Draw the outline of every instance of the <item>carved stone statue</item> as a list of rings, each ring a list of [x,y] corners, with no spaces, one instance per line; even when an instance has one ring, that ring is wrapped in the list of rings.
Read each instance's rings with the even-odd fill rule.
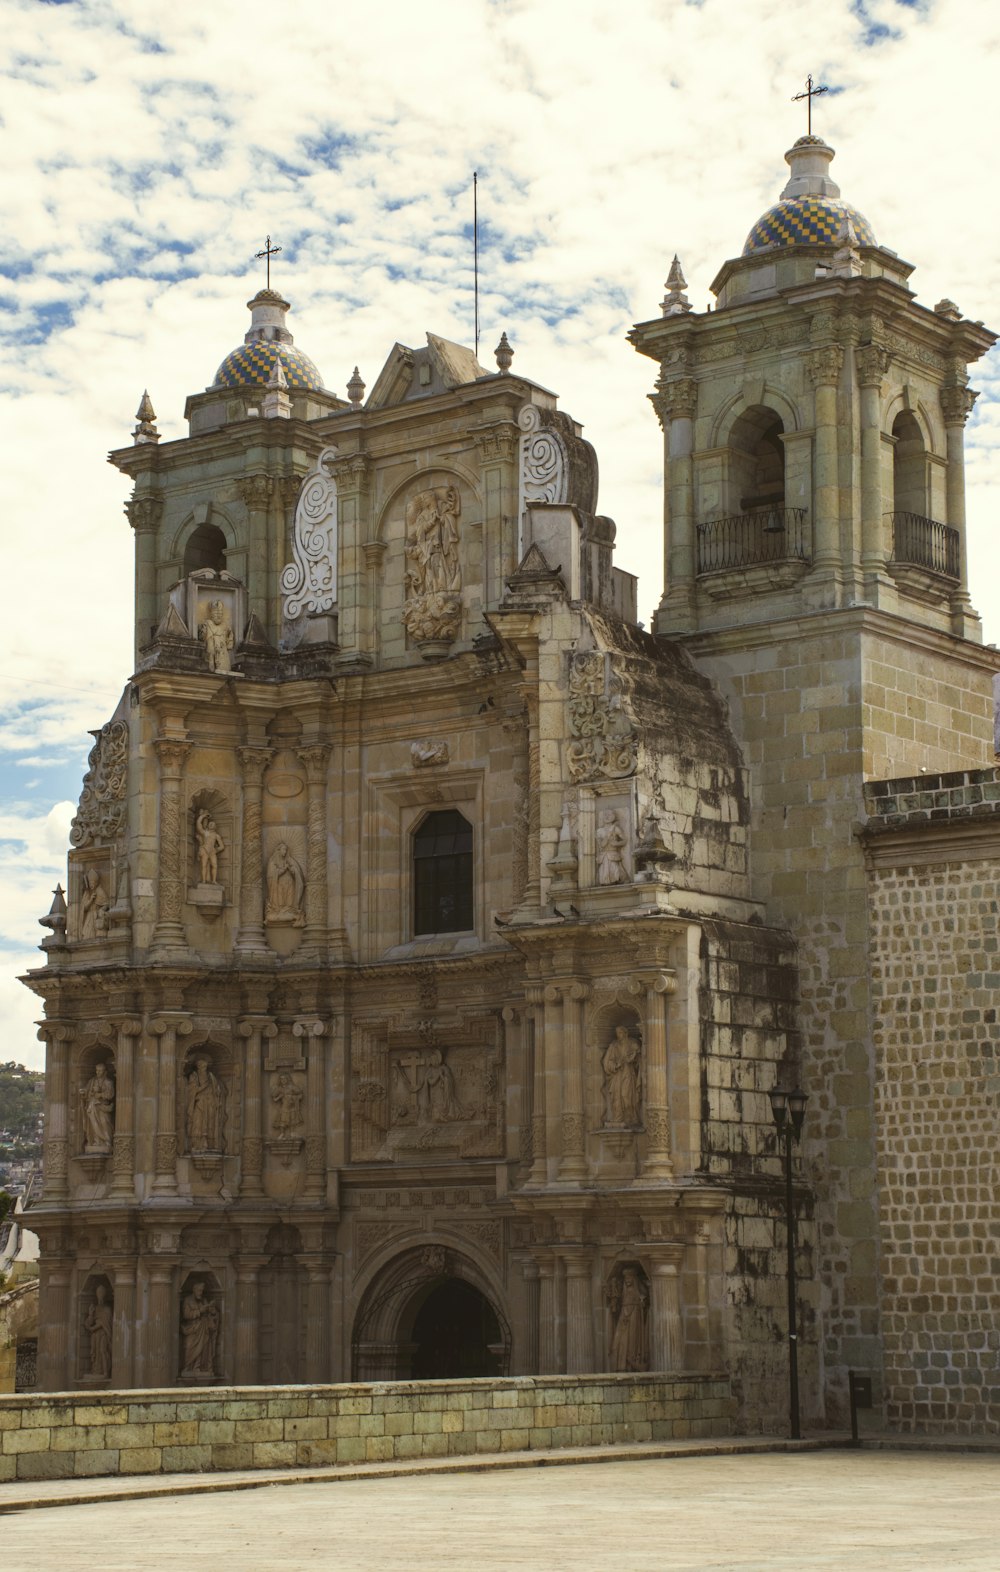
[[[107,1287],[101,1282],[95,1288],[95,1300],[88,1310],[85,1322],[86,1329],[90,1335],[89,1366],[89,1375],[109,1380],[112,1370],[112,1308],[108,1301]]]
[[[600,812],[595,835],[597,854],[597,884],[607,886],[628,882],[628,874],[625,867],[624,856],[627,840],[622,830],[617,811],[613,809],[605,809]]]
[[[225,850],[225,844],[213,820],[203,807],[198,813],[196,819],[196,839],[201,883],[210,884],[218,884],[218,858],[220,853]]]
[[[625,1026],[619,1025],[602,1058],[602,1066],[604,1074],[605,1126],[613,1128],[635,1128],[641,1124],[640,1104],[641,1100],[641,1045],[638,1039],[629,1033]]]
[[[199,625],[199,637],[205,646],[210,671],[227,673],[232,670],[230,654],[236,643],[226,604],[220,599],[214,599],[209,603],[207,619]]]
[[[80,938],[93,940],[103,938],[107,932],[109,897],[104,887],[100,871],[94,867],[88,867],[84,875],[84,881],[80,901]]]
[[[285,842],[280,842],[268,861],[266,871],[266,897],[265,922],[302,927],[305,921],[303,906],[305,881],[302,869]]]
[[[221,1152],[223,1148],[224,1105],[225,1097],[223,1086],[211,1068],[211,1059],[199,1054],[187,1079],[186,1110],[186,1126],[189,1149],[193,1152]]]
[[[113,1081],[107,1073],[107,1066],[102,1062],[96,1064],[92,1075],[80,1091],[83,1108],[84,1153],[103,1153],[111,1150],[113,1137],[115,1089]]]
[[[204,1281],[196,1280],[182,1302],[181,1329],[183,1340],[183,1377],[199,1376],[214,1377],[220,1315],[218,1305],[207,1295]]]
[[[607,1289],[607,1301],[613,1320],[613,1330],[610,1349],[610,1368],[617,1372],[636,1372],[648,1369],[648,1312],[649,1296],[648,1287],[640,1270],[634,1266],[626,1266],[611,1276]]]
[[[273,1132],[277,1136],[289,1136],[303,1124],[302,1108],[303,1092],[288,1071],[280,1071],[277,1076],[275,1084],[271,1091],[271,1101],[274,1106],[272,1121]]]
[[[411,638],[420,645],[448,645],[457,634],[461,618],[461,573],[458,553],[460,496],[456,486],[421,489],[406,505],[405,581],[404,624]]]

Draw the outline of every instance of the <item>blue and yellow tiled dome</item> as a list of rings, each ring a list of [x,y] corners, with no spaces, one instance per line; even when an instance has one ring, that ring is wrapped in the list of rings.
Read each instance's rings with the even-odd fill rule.
[[[844,235],[846,219],[853,225],[858,245],[874,247],[877,243],[869,222],[853,206],[828,196],[806,195],[781,200],[765,212],[752,228],[743,249],[743,255],[747,256],[773,248],[810,244],[825,245],[838,244]]]
[[[257,340],[240,346],[225,357],[216,374],[213,385],[231,388],[266,386],[272,376],[276,362],[280,359],[289,389],[322,390],[323,384],[319,371],[309,357],[291,344],[272,341]]]

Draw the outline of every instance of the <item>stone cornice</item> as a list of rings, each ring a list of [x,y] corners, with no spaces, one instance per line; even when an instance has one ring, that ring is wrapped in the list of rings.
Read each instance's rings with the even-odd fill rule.
[[[979,859],[996,861],[1000,855],[1000,815],[985,813],[980,817],[950,818],[895,826],[872,819],[857,831],[864,850],[866,865],[871,869],[948,863]]]

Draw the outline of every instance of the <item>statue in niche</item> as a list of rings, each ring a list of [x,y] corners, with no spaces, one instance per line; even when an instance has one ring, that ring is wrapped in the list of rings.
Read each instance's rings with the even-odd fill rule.
[[[273,1133],[280,1137],[290,1135],[303,1124],[302,1108],[303,1092],[300,1086],[296,1084],[289,1071],[280,1071],[277,1076],[275,1084],[271,1091],[271,1101],[274,1106],[272,1121]]]
[[[193,1152],[219,1152],[223,1151],[224,1088],[212,1070],[210,1057],[199,1054],[187,1079],[186,1110],[186,1126],[189,1149]]]
[[[638,1372],[648,1370],[648,1312],[649,1296],[648,1287],[639,1268],[634,1266],[625,1266],[611,1276],[607,1289],[607,1303],[613,1319],[613,1330],[610,1348],[610,1367],[615,1372]]]
[[[98,1283],[95,1289],[95,1298],[87,1313],[85,1327],[90,1336],[89,1365],[89,1376],[110,1380],[112,1368],[112,1308],[108,1301],[108,1292],[104,1283]]]
[[[112,1149],[115,1088],[104,1062],[95,1064],[93,1074],[80,1091],[83,1108],[84,1153],[105,1153]]]
[[[600,812],[595,835],[597,854],[597,885],[609,886],[628,882],[628,874],[625,867],[624,854],[627,842],[619,821],[617,810],[606,808]]]
[[[205,646],[209,670],[213,672],[229,673],[232,669],[230,655],[236,642],[227,607],[221,599],[213,599],[209,604],[206,619],[198,626],[199,637]]]
[[[305,887],[305,881],[302,869],[285,842],[280,842],[268,861],[266,871],[266,898],[265,921],[299,927],[304,925],[303,899]]]
[[[86,940],[93,940],[102,938],[107,934],[109,898],[103,884],[101,872],[96,867],[88,867],[85,873],[80,902],[80,938]]]
[[[225,850],[225,844],[214,821],[204,807],[197,813],[195,830],[200,879],[203,884],[218,884],[218,858],[220,853]]]
[[[604,1074],[605,1128],[637,1128],[641,1122],[640,1108],[641,1094],[641,1045],[639,1039],[631,1034],[624,1025],[618,1025],[614,1037],[602,1056],[602,1067]]]
[[[220,1315],[218,1305],[207,1295],[205,1282],[199,1279],[194,1282],[182,1301],[181,1328],[183,1340],[183,1377],[198,1376],[214,1377]]]

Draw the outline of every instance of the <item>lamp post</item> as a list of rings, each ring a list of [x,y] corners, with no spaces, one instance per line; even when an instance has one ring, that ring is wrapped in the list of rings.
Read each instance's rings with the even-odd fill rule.
[[[779,1142],[783,1147],[785,1188],[789,1358],[790,1439],[800,1439],[797,1343],[795,1253],[795,1223],[792,1178],[792,1147],[801,1135],[807,1098],[804,1092],[775,1087],[769,1093]]]

